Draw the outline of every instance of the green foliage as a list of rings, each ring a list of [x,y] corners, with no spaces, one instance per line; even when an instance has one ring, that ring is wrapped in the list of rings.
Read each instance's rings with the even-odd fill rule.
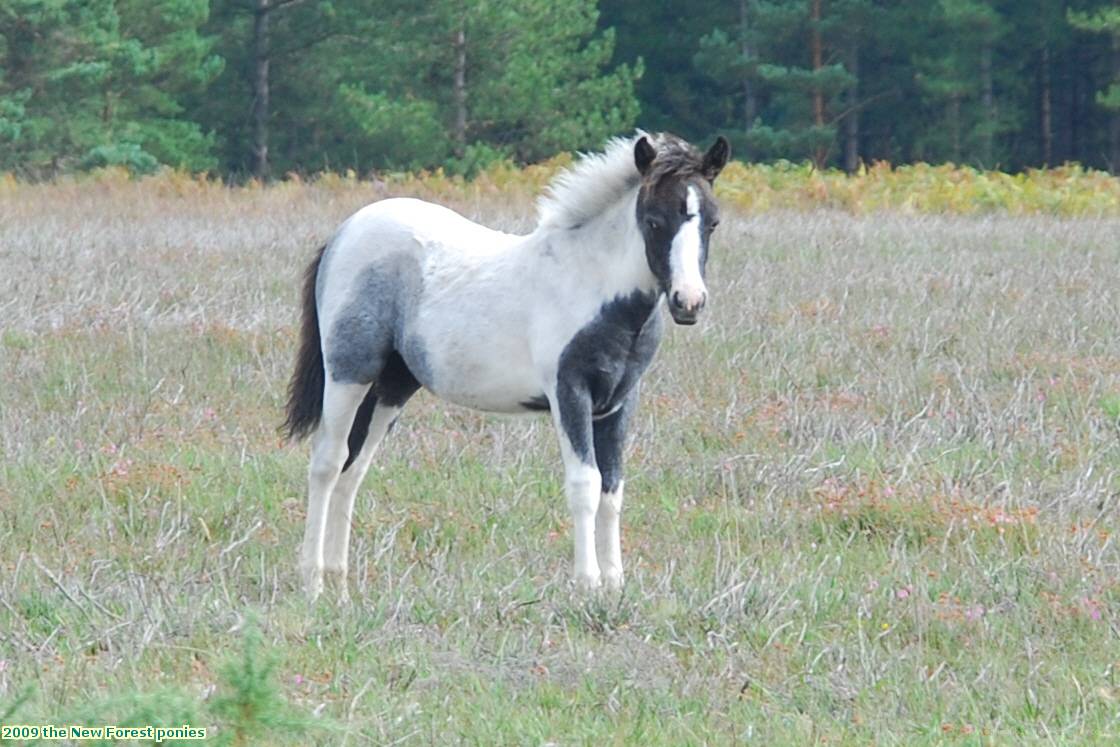
[[[609,65],[614,49],[611,30],[598,31],[595,0],[496,0],[484,3],[436,2],[419,5],[386,0],[373,14],[365,4],[352,2],[300,4],[280,8],[270,14],[271,67],[270,157],[274,172],[329,169],[354,171],[446,168],[467,174],[498,157],[522,162],[543,159],[563,150],[598,147],[609,136],[633,129],[639,113],[634,87],[641,65]],[[253,97],[253,24],[239,2],[221,0],[208,28],[221,38],[217,48],[230,64],[215,85],[219,97],[201,97],[192,104],[198,118],[216,122],[226,141],[220,145],[227,170],[247,172],[251,137],[243,108],[230,107],[230,101]],[[465,68],[461,86],[453,73],[460,63]]]
[[[649,117],[695,140],[719,130],[731,137],[735,152],[752,160],[800,159],[822,143],[815,137],[791,136],[812,122],[806,92],[814,86],[809,34],[815,25],[824,47],[820,69],[840,65],[851,80],[817,81],[825,95],[823,124],[831,129],[828,164],[855,168],[844,149],[863,162],[954,162],[1016,170],[1030,166],[1078,161],[1109,169],[1120,163],[1118,133],[1109,108],[1120,100],[1110,87],[1120,75],[1120,58],[1108,34],[1077,34],[1065,20],[1067,6],[1073,5],[1072,18],[1098,18],[1114,12],[1110,0],[1080,0],[1076,2],[1007,3],[994,0],[948,0],[926,3],[882,3],[871,0],[823,0],[818,24],[809,23],[809,3],[757,0],[691,5],[689,17],[670,20],[635,0],[604,0],[604,16],[619,32],[619,61],[644,55],[647,72],[640,88],[644,123]],[[1099,91],[1095,100],[1069,94],[1074,83]],[[691,57],[692,71],[681,71],[680,56]]]
[[[700,38],[699,50],[694,57],[694,64],[724,85],[732,86],[744,80],[749,80],[756,74],[759,64],[758,57],[750,52],[749,42],[744,46],[745,39],[735,39],[722,28],[718,28]]]
[[[1094,12],[1067,10],[1067,18],[1071,26],[1078,30],[1111,37],[1114,54],[1120,61],[1120,7],[1101,7]],[[1120,112],[1120,69],[1114,68],[1113,79],[1108,86],[1097,93],[1096,101],[1102,108]]]
[[[827,63],[811,68],[807,57],[789,65],[767,60],[790,59],[783,52],[789,47],[809,49],[812,34],[823,34],[829,27],[824,21],[811,21],[809,2],[780,3],[753,0],[741,3],[735,38],[719,27],[701,38],[699,50],[693,59],[695,65],[724,88],[741,88],[750,101],[745,102],[742,118],[729,133],[751,160],[819,158],[828,152],[837,137],[837,118],[832,115],[841,107],[841,98],[858,80],[841,63]],[[817,122],[818,113],[812,109],[814,97],[819,97],[824,120]]]
[[[363,140],[368,152],[380,154],[380,167],[391,169],[417,170],[445,160],[451,154],[451,142],[442,124],[438,108],[434,102],[410,98],[394,98],[385,93],[367,93],[361,84],[343,83],[340,87],[339,100]]]
[[[239,655],[231,658],[221,667],[217,692],[207,701],[201,701],[186,688],[175,686],[133,689],[106,697],[88,700],[73,707],[63,715],[56,713],[48,720],[60,723],[100,726],[110,724],[124,728],[158,727],[171,729],[186,724],[207,729],[207,739],[221,745],[239,745],[273,743],[290,743],[311,731],[333,727],[328,720],[311,718],[294,709],[284,696],[277,682],[278,657],[267,650],[258,626],[250,620],[241,634],[242,649]],[[24,713],[36,694],[29,685],[22,689],[8,702],[0,702],[0,723],[31,722],[35,720]],[[118,743],[111,740],[93,740],[90,745],[109,745]],[[193,743],[188,741],[168,740],[162,744],[173,745]]]
[[[756,123],[753,127],[740,136],[741,141],[746,144],[748,151],[761,160],[771,160],[787,154],[801,159],[821,148],[828,148],[833,142],[836,136],[835,127],[817,127],[809,126],[796,129],[782,129]]]
[[[144,174],[154,172],[159,164],[156,158],[146,151],[138,144],[134,142],[119,142],[108,145],[97,146],[91,149],[79,163],[79,168],[86,169],[92,169],[110,166],[121,166],[134,173]]]
[[[0,80],[0,138],[8,143],[0,153],[0,169],[21,169],[35,174],[116,164],[145,173],[162,164],[193,170],[213,168],[216,164],[211,154],[213,139],[198,123],[183,118],[182,93],[207,85],[221,69],[223,61],[210,53],[211,42],[197,32],[208,16],[208,0],[95,0],[6,0],[0,4],[1,66],[7,73]]]
[[[537,0],[506,0],[482,6],[490,11],[467,29],[478,34],[478,44],[468,47],[468,71],[474,74],[468,85],[469,132],[508,147],[521,160],[540,160],[562,150],[597,148],[609,136],[633,128],[639,111],[632,89],[642,70],[624,64],[610,72],[603,71],[613,54],[614,36],[610,31],[594,34],[598,15],[594,0],[568,0],[560,3]]]
[[[9,702],[0,705],[0,724],[6,724],[15,723],[14,717],[20,710],[31,698],[34,692],[31,686],[23,687]],[[0,739],[0,743],[6,740]]]
[[[800,68],[791,68],[779,65],[763,64],[757,68],[760,79],[772,85],[788,87],[792,91],[809,94],[818,89],[822,90],[841,91],[854,83],[854,78],[839,64],[825,66],[816,70]]]
[[[0,169],[34,177],[111,166],[143,174],[166,167],[238,178],[261,170],[261,152],[271,175],[325,171],[434,170],[470,175],[496,161],[537,162],[562,151],[591,149],[638,126],[705,141],[718,131],[730,137],[737,156],[759,161],[804,160],[854,171],[860,162],[953,162],[1014,171],[1072,161],[1115,170],[1120,162],[1120,14],[1110,0],[1022,3],[999,0],[939,0],[927,3],[884,3],[873,0],[700,0],[682,14],[676,6],[625,0],[438,0],[427,2],[335,0],[0,0]]]
[[[71,723],[94,727],[110,724],[124,728],[141,728],[149,726],[161,728],[179,727],[186,723],[198,728],[206,725],[206,719],[202,717],[197,701],[177,687],[160,687],[152,689],[139,689],[87,703],[77,708],[70,719]],[[108,747],[119,744],[119,740],[91,740],[85,743],[95,747]],[[165,740],[162,745],[189,745],[193,742],[179,740]]]
[[[209,705],[209,710],[218,720],[221,726],[216,743],[238,745],[260,743],[278,735],[294,735],[307,730],[312,724],[311,720],[293,713],[274,679],[278,659],[267,651],[260,631],[255,622],[250,621],[244,628],[242,653],[240,658],[229,661],[221,669],[223,689]]]
[[[1094,33],[1120,34],[1120,8],[1114,7],[1101,7],[1092,12],[1072,10],[1067,10],[1067,19],[1072,26],[1077,29]]]
[[[1101,398],[1100,405],[1103,413],[1110,422],[1115,424],[1120,425],[1120,394],[1110,394]]]
[[[1102,107],[1111,110],[1120,110],[1120,83],[1113,83],[1107,89],[1100,91],[1096,94],[1096,102]]]
[[[447,161],[446,170],[449,174],[473,178],[481,173],[498,165],[509,166],[509,155],[508,150],[496,147],[480,142],[474,142],[465,147],[461,156],[451,156]]]

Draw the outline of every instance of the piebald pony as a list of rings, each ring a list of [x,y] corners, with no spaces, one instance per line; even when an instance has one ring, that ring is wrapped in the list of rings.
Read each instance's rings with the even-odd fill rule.
[[[308,594],[319,595],[325,574],[338,581],[345,596],[349,538],[355,495],[376,449],[410,397],[421,387],[450,402],[495,413],[551,412],[558,436],[565,470],[565,490],[574,525],[574,579],[580,587],[620,587],[624,580],[618,528],[623,494],[622,458],[626,429],[638,400],[638,384],[662,336],[661,297],[678,325],[694,324],[706,302],[705,269],[710,235],[719,221],[711,187],[729,157],[729,144],[721,136],[705,154],[673,135],[639,135],[610,141],[602,154],[588,155],[556,179],[539,203],[539,226],[525,237],[494,231],[441,206],[414,199],[386,199],[363,208],[346,220],[308,268],[304,287],[301,344],[290,388],[286,428],[293,438],[314,432],[301,567]]]

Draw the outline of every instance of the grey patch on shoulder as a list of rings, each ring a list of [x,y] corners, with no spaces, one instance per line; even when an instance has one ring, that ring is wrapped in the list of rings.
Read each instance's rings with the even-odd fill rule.
[[[427,364],[427,356],[420,341],[407,333],[423,291],[423,282],[419,260],[405,253],[399,252],[377,260],[363,270],[351,288],[351,297],[333,323],[324,351],[327,370],[335,381],[351,383],[372,383],[379,377],[391,352],[397,350],[414,377],[426,385],[430,384],[430,370]]]

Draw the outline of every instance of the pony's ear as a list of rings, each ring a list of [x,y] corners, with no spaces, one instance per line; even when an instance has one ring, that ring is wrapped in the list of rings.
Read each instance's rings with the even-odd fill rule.
[[[701,168],[701,173],[710,183],[714,181],[729,160],[730,154],[730,146],[728,141],[725,137],[720,135],[704,156]]]
[[[634,151],[635,164],[640,174],[644,177],[648,172],[650,167],[656,156],[656,151],[644,135],[635,142]]]

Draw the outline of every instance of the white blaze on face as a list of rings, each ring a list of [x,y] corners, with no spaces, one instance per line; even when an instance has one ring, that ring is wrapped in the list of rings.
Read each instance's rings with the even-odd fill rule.
[[[686,208],[690,218],[681,225],[671,244],[670,255],[670,284],[669,297],[672,298],[674,293],[678,294],[685,309],[690,311],[698,308],[705,301],[707,293],[705,284],[701,274],[700,261],[701,248],[700,201],[695,186],[689,186],[686,201]]]

